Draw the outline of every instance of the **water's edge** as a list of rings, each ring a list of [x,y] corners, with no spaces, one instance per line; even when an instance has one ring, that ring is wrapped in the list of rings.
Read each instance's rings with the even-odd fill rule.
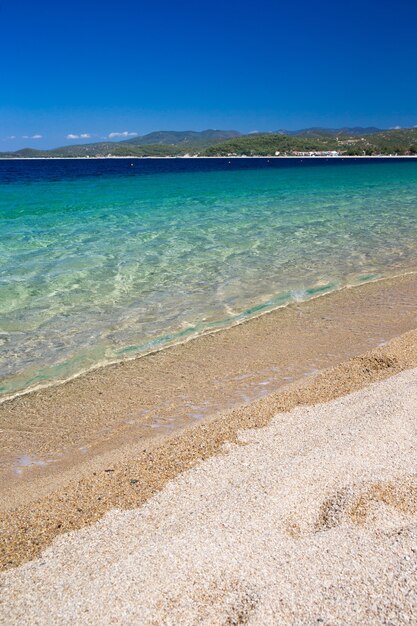
[[[194,329],[190,328],[190,335],[184,339],[170,340],[155,348],[142,352],[139,347],[127,346],[121,349],[125,355],[120,358],[115,358],[99,362],[89,367],[83,369],[65,378],[52,378],[46,381],[29,386],[11,393],[6,393],[0,396],[0,405],[13,400],[18,397],[32,394],[43,389],[59,386],[84,376],[91,372],[105,368],[125,362],[135,361],[171,348],[186,344],[205,336],[227,331],[233,327],[248,323],[258,318],[276,311],[321,298],[332,296],[336,293],[365,286],[374,283],[381,283],[408,276],[417,275],[417,270],[410,270],[399,274],[372,278],[366,281],[342,285],[334,289],[322,291],[304,299],[293,299],[274,306],[270,305],[271,300],[266,303],[252,307],[253,313],[246,314],[246,310],[232,318],[226,318],[217,322],[211,322],[210,327],[191,334]],[[124,353],[136,350],[135,354],[128,356]],[[176,335],[183,336],[184,330]]]

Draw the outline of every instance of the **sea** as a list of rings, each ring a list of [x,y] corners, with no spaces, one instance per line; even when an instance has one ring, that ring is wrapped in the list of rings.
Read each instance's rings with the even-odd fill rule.
[[[264,312],[345,288],[417,270],[417,159],[335,158],[274,158],[18,160],[0,160],[0,399],[70,377],[104,364],[143,355],[208,332],[234,325]]]

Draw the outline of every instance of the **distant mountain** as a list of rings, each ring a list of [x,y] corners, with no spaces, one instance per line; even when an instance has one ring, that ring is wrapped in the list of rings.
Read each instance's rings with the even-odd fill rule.
[[[292,136],[319,137],[334,136],[364,136],[383,132],[383,130],[376,127],[352,127],[334,128],[312,127],[303,129],[290,131],[286,130],[282,130],[276,131],[276,134],[280,134]]]
[[[70,157],[101,157],[110,155],[119,156],[180,156],[190,152],[200,152],[215,144],[241,136],[240,132],[232,130],[209,130],[202,131],[158,131],[121,141],[108,141],[85,144],[72,144],[48,150],[37,150],[30,148],[25,148],[14,152],[0,153],[3,158]]]
[[[34,158],[39,157],[43,157],[44,155],[44,151],[36,149],[28,148],[24,148],[17,151],[8,153],[0,153],[1,156],[6,157]]]
[[[121,143],[132,145],[146,145],[163,144],[178,145],[186,143],[211,145],[212,143],[222,141],[242,135],[239,131],[231,130],[213,130],[209,129],[204,131],[158,131],[126,140]]]
[[[65,146],[49,150],[38,150],[26,148],[14,152],[0,153],[1,158],[80,157],[108,157],[113,156],[154,157],[194,155],[202,156],[253,155],[263,156],[274,155],[278,152],[282,155],[308,151],[321,151],[332,150],[344,155],[409,154],[417,154],[417,128],[380,131],[371,127],[366,128],[357,127],[336,129],[314,128],[304,129],[297,131],[278,131],[274,133],[253,133],[245,135],[233,130],[180,131],[160,131],[118,142],[109,141],[87,144]]]
[[[178,145],[164,144],[133,145],[122,142],[112,142],[108,141],[88,144],[78,144],[60,147],[48,150],[37,150],[29,148],[25,148],[12,153],[0,153],[0,157],[7,158],[39,158],[44,157],[67,158],[94,157],[123,156],[136,156],[140,157],[153,156],[179,156],[185,154],[190,148],[191,144],[186,144],[182,148]],[[202,145],[201,150],[205,149],[208,145]]]

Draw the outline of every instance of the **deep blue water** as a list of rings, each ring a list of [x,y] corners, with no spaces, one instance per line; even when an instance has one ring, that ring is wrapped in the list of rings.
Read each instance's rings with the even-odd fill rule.
[[[115,159],[44,159],[0,160],[0,183],[56,181],[82,177],[135,176],[168,173],[184,173],[237,170],[277,169],[323,167],[338,167],[368,164],[380,165],[381,160],[370,157],[366,158],[292,158],[200,158],[196,159],[192,158],[152,158],[131,159],[127,158]],[[386,157],[383,162],[399,163],[399,159]],[[407,161],[413,162],[417,159],[402,158],[400,162]]]

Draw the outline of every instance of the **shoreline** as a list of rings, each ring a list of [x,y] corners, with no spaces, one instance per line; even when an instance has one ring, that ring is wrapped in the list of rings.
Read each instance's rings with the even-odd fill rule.
[[[176,347],[184,345],[201,338],[221,332],[226,332],[234,327],[242,325],[257,319],[265,315],[271,314],[289,307],[296,306],[348,290],[359,288],[376,283],[382,283],[386,281],[391,281],[413,276],[417,277],[417,270],[408,270],[398,274],[384,276],[352,284],[345,284],[335,289],[316,294],[304,300],[295,299],[279,305],[268,307],[268,302],[255,306],[262,309],[254,314],[245,316],[245,312],[240,313],[229,319],[231,324],[227,324],[227,319],[217,321],[218,326],[195,333],[182,340],[175,340],[162,345],[157,348],[142,352],[136,352],[131,356],[126,356],[119,358],[115,358],[100,362],[65,378],[50,379],[46,382],[40,383],[9,393],[0,394],[0,405],[10,402],[20,397],[32,394],[45,389],[54,388],[77,379],[97,370],[145,358]],[[130,349],[127,345],[123,350]]]
[[[47,470],[35,468],[35,473],[3,490],[3,502],[0,513],[1,539],[1,566],[8,569],[34,557],[59,534],[91,524],[113,508],[130,508],[139,506],[161,489],[168,481],[200,461],[220,452],[224,441],[234,442],[241,428],[258,428],[267,425],[274,415],[301,405],[325,402],[417,365],[417,336],[415,314],[417,299],[417,279],[412,275],[400,280],[365,284],[352,291],[348,300],[337,292],[306,303],[272,312],[235,327],[231,337],[231,329],[174,347],[168,358],[156,355],[149,357],[158,371],[164,366],[162,379],[156,380],[156,389],[165,382],[164,390],[169,397],[170,386],[177,384],[184,372],[195,373],[197,358],[220,359],[217,350],[221,346],[224,358],[234,349],[236,341],[240,369],[256,368],[268,345],[271,350],[273,329],[283,343],[286,336],[294,345],[294,331],[301,333],[307,326],[310,331],[304,338],[298,333],[298,346],[286,356],[291,360],[305,358],[305,352],[313,353],[323,343],[326,351],[331,345],[339,352],[321,359],[321,368],[307,376],[301,373],[254,400],[219,411],[213,405],[204,419],[184,421],[175,432],[168,428],[158,435],[145,436],[141,428],[126,429],[120,433],[107,433],[104,441],[88,456],[79,455],[74,462]],[[71,401],[77,416],[82,406],[90,421],[96,416],[97,401],[111,379],[113,387],[107,390],[113,401],[110,412],[119,404],[118,413],[125,416],[128,409],[121,394],[127,389],[126,380],[132,382],[132,360],[129,365],[108,366],[105,377],[86,375],[87,387],[83,391],[77,383],[82,379],[59,386],[67,393],[52,393],[59,388],[48,389],[9,402],[16,409],[11,412],[12,421],[32,410],[46,422],[64,399],[67,403],[62,421],[71,421]],[[140,368],[133,383],[149,384],[153,371]],[[45,447],[41,425],[32,424],[32,438]],[[386,344],[369,351],[380,337],[374,335],[378,330],[384,331]],[[226,358],[221,370],[216,366],[220,376],[230,369]],[[20,439],[26,435],[18,424],[15,431]],[[205,370],[209,386],[216,381]],[[197,394],[205,394],[198,387],[200,380],[195,380]],[[105,422],[110,413],[105,411],[101,417]],[[190,359],[181,372],[186,354]],[[347,347],[339,345],[344,336]],[[174,370],[180,378],[172,378]],[[272,360],[279,354],[272,351]],[[336,312],[343,316],[333,319]],[[54,427],[59,427],[55,415]]]
[[[409,273],[398,277],[383,279],[336,291],[259,314],[232,326],[194,337],[144,356],[134,357],[91,370],[67,381],[17,396],[0,404],[0,427],[4,434],[0,446],[0,491],[4,504],[26,490],[26,485],[53,484],[56,477],[70,469],[88,465],[92,459],[130,445],[131,441],[149,442],[206,419],[216,413],[247,404],[272,393],[295,381],[305,379],[384,343],[393,337],[416,328],[414,310],[417,306],[417,274]]]
[[[273,155],[265,156],[259,155],[247,156],[249,155],[239,156],[157,156],[140,156],[136,155],[130,156],[118,156],[114,155],[109,157],[104,156],[74,157],[0,157],[0,160],[7,161],[30,160],[98,160],[123,159],[229,159],[297,159],[301,160],[308,159],[369,159],[417,159],[417,155],[355,155],[321,156],[323,155],[311,156],[299,156],[295,155],[281,156]]]
[[[373,281],[315,296],[307,300],[264,311],[230,326],[209,331],[143,355],[137,355],[94,368],[68,379],[17,395],[0,403],[0,428],[5,432],[0,449],[0,493],[20,487],[23,482],[54,474],[137,439],[148,440],[202,420],[215,413],[245,404],[276,391],[295,380],[305,378],[370,349],[416,327],[412,308],[417,307],[417,272]]]

